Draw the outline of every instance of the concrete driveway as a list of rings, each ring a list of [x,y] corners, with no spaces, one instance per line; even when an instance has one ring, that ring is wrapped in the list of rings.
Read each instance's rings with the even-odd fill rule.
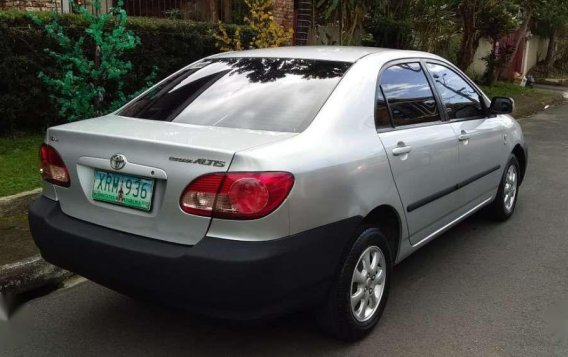
[[[132,300],[91,283],[85,283],[31,302],[8,324],[0,324],[0,356],[52,355],[56,356],[161,355],[311,355],[438,356],[442,355],[505,356],[567,356],[568,350],[568,103],[521,121],[530,149],[529,170],[521,190],[515,217],[503,224],[490,223],[478,216],[472,217],[431,243],[396,267],[391,296],[382,320],[368,339],[352,345],[340,343],[321,335],[308,313],[301,313],[256,325],[245,325],[198,318],[181,312]]]

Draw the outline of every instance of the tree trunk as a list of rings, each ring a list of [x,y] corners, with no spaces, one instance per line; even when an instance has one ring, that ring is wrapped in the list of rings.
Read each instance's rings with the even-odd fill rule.
[[[533,12],[531,8],[527,13],[523,22],[519,28],[516,32],[516,35],[513,49],[511,57],[508,61],[507,65],[505,68],[505,70],[509,79],[513,79],[512,77],[513,73],[510,69],[516,57],[517,52],[520,46],[521,41],[525,38],[527,29],[532,18]]]
[[[556,36],[556,31],[554,31],[551,35],[549,40],[546,58],[545,59],[546,74],[548,75],[554,64],[554,62],[556,55]]]
[[[486,61],[486,67],[485,72],[483,75],[483,84],[489,86],[493,85],[496,80],[496,76],[497,70],[496,66],[497,52],[497,45],[498,39],[492,39],[492,49]]]
[[[477,7],[477,3],[473,1],[469,2],[464,2],[460,7],[459,12],[462,19],[463,27],[463,32],[461,46],[458,54],[457,63],[458,67],[464,71],[470,66],[474,59],[475,53],[479,45],[480,39],[476,26]]]

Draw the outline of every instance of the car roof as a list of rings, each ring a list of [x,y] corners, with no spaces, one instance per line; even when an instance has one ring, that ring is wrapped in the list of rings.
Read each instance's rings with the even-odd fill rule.
[[[407,57],[434,57],[432,54],[424,52],[372,47],[338,46],[291,46],[285,47],[258,49],[242,51],[227,52],[216,54],[208,58],[224,58],[247,57],[280,58],[292,58],[322,60],[348,62],[352,63],[370,54],[385,54],[398,55],[402,58]]]

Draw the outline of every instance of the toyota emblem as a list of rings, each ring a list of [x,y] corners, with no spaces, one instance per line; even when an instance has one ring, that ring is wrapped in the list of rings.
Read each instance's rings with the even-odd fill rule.
[[[124,155],[120,154],[114,154],[110,159],[110,163],[111,167],[115,170],[119,170],[123,168],[126,164],[126,158]]]

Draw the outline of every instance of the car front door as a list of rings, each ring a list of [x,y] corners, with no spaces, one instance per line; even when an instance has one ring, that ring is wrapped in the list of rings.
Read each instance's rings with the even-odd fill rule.
[[[442,120],[437,102],[426,74],[420,61],[391,64],[381,72],[377,89],[377,100],[375,116],[379,137],[387,153],[393,175],[406,215],[411,244],[416,244],[440,227],[455,210],[458,203],[455,189],[458,173],[458,140],[450,124]]]
[[[485,200],[495,192],[499,183],[503,168],[505,149],[506,149],[503,122],[498,116],[489,116],[485,101],[478,90],[457,70],[451,69],[449,65],[439,62],[428,62],[426,65],[437,90],[448,119],[454,131],[458,137],[459,155],[459,178],[458,185],[461,196],[459,198],[460,206],[474,206]]]

